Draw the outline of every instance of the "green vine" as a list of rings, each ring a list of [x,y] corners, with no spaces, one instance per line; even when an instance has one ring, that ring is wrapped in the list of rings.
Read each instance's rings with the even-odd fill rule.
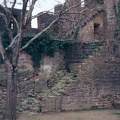
[[[40,62],[42,53],[50,56],[53,57],[55,52],[57,49],[64,50],[66,42],[55,41],[55,40],[51,38],[49,32],[46,32],[44,33],[40,36],[28,46],[25,50],[26,53],[31,55],[32,56],[31,59],[32,59],[34,68],[38,67],[39,69],[40,65]],[[22,46],[26,44],[33,36],[27,36],[23,37],[23,39]]]
[[[67,40],[63,41],[59,41],[55,40],[52,38],[51,39],[50,31],[49,33],[48,31],[44,33],[40,36],[34,41],[24,50],[27,54],[31,55],[31,59],[33,62],[33,67],[35,68],[39,68],[40,66],[41,55],[44,54],[48,55],[52,57],[54,56],[54,54],[57,49],[64,51],[65,49],[66,42],[67,44],[68,42]],[[5,31],[2,35],[3,40],[2,43],[3,41],[3,46],[6,47],[10,44],[10,41],[8,36],[6,32]],[[27,35],[29,36],[24,36],[21,44],[21,47],[27,43],[32,37],[33,39],[33,35]],[[0,63],[2,63],[3,62],[0,56]]]
[[[114,36],[117,37],[120,33],[120,2],[119,0],[118,4],[116,4],[114,3],[113,7],[116,19],[117,23],[117,27],[114,33]]]

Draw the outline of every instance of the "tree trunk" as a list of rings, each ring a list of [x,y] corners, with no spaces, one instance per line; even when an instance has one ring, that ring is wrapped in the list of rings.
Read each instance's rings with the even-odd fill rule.
[[[16,109],[17,95],[17,79],[16,81],[17,75],[17,71],[16,67],[12,65],[9,61],[7,61],[5,62],[7,73],[7,90],[6,105],[6,113],[5,120],[16,120]]]

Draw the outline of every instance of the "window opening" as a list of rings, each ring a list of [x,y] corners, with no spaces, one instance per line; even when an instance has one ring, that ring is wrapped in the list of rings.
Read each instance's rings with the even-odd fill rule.
[[[10,27],[12,30],[14,27],[14,25],[13,20],[11,20]]]
[[[99,30],[100,26],[100,24],[96,23],[94,23],[94,34],[97,34]]]

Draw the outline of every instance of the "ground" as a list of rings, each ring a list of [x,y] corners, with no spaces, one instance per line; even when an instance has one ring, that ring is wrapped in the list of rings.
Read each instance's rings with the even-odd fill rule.
[[[57,113],[47,114],[43,114],[27,113],[19,115],[18,120],[120,120],[120,110],[116,110],[112,109],[113,110],[85,110],[81,111],[67,112]]]

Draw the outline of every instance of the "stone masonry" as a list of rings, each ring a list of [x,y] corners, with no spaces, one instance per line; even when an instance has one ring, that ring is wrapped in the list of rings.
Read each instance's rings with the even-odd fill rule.
[[[86,6],[87,0],[85,0],[85,7],[91,8],[93,4],[95,8],[93,12],[89,14],[86,12],[87,17],[83,17],[80,28],[78,32],[78,41],[72,44],[68,44],[66,47],[65,58],[63,53],[56,51],[54,58],[49,57],[45,55],[42,56],[41,67],[37,72],[37,75],[34,71],[30,57],[24,53],[20,54],[19,67],[23,74],[22,75],[20,71],[21,76],[19,76],[18,83],[18,111],[30,110],[35,112],[39,112],[40,108],[41,107],[43,112],[53,112],[62,111],[77,110],[95,108],[118,108],[120,105],[120,73],[120,54],[119,43],[117,48],[115,48],[116,42],[114,36],[114,31],[116,27],[117,23],[116,22],[113,8],[113,4],[118,2],[118,0],[95,0],[89,5],[91,6]],[[82,49],[81,44],[85,42],[94,42],[95,40],[100,41],[104,41],[105,43],[104,45],[99,47],[97,52],[95,52],[83,59],[79,55]],[[59,34],[60,30],[72,39],[76,25],[65,21],[54,26]],[[0,98],[2,102],[0,102],[0,114],[3,109],[3,105],[5,105],[6,85],[2,77],[3,73],[1,71],[0,84]],[[74,0],[69,0],[68,7],[78,2],[78,0],[72,1]],[[74,15],[70,16],[70,14],[68,16],[75,20],[80,16]],[[84,8],[80,6],[78,9],[74,9],[73,12],[75,11],[79,12]],[[57,12],[61,7],[61,4],[56,8]],[[44,20],[43,20],[39,27],[44,24]],[[2,64],[0,68],[4,67]],[[43,16],[45,18],[49,17]],[[42,105],[40,106],[40,101]],[[40,21],[42,18],[39,18]],[[51,18],[52,16],[48,16]],[[64,25],[61,27],[60,25]]]
[[[119,75],[120,70],[119,65],[120,67],[120,58],[118,57],[120,54],[117,53],[117,58],[115,54],[111,54],[107,47],[106,46],[101,47],[99,52],[95,53],[91,56],[88,57],[90,58],[85,59],[80,63],[71,63],[70,65],[70,69],[71,73],[77,73],[77,77],[69,81],[63,92],[57,96],[58,95],[55,95],[48,97],[45,99],[47,101],[44,103],[43,110],[45,112],[61,111],[78,110],[85,109],[111,108],[118,108],[120,103],[120,73]]]

